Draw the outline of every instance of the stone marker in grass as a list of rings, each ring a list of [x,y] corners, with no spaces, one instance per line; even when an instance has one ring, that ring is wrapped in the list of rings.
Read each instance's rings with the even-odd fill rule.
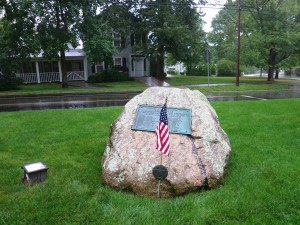
[[[192,191],[205,188],[208,189],[216,187],[222,183],[224,176],[224,171],[228,161],[231,149],[229,140],[226,134],[220,126],[216,113],[204,95],[198,91],[192,91],[188,89],[152,87],[135,97],[126,104],[122,113],[119,117],[111,126],[111,131],[107,145],[102,160],[102,177],[105,184],[114,188],[121,190],[129,190],[141,196],[157,196],[157,182],[152,173],[154,167],[161,164],[168,169],[168,175],[165,179],[161,181],[160,191],[162,197],[168,197],[180,195]],[[167,98],[167,107],[191,109],[191,134],[170,133],[170,142],[171,150],[170,157],[163,155],[155,149],[156,137],[154,132],[137,130],[132,129],[136,114],[139,105],[162,106],[165,102]],[[153,123],[153,118],[149,116],[149,123]]]

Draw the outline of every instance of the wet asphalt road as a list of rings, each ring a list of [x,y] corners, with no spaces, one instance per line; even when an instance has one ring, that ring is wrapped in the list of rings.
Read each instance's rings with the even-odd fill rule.
[[[132,98],[141,92],[121,92],[119,93],[80,93],[62,94],[28,95],[21,95],[0,96],[0,112],[7,111],[35,110],[54,109],[66,109],[99,107],[116,106],[120,106],[124,105]]]
[[[0,96],[0,112],[7,111],[35,110],[54,109],[63,109],[67,108],[71,109],[78,108],[104,107],[111,106],[120,106],[124,105],[132,98],[141,92],[122,92],[118,93],[89,93],[67,94],[38,95],[26,95],[18,96],[20,95]],[[251,100],[266,100],[277,99],[296,98],[300,98],[300,89],[298,88],[287,90],[279,90],[257,91],[238,91],[214,92],[204,93],[209,101],[228,101]]]

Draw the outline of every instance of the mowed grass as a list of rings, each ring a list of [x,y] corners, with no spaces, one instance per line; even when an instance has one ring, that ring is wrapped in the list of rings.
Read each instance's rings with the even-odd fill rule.
[[[299,224],[300,216],[300,99],[284,100],[224,102],[212,102],[213,106],[216,110],[222,127],[228,135],[232,146],[232,150],[225,179],[224,185],[212,190],[192,193],[171,199],[160,199],[140,197],[130,193],[114,190],[103,185],[101,178],[101,158],[104,152],[111,124],[122,111],[122,107],[13,112],[0,113],[0,159],[0,224],[149,224],[294,224]],[[24,163],[43,160],[49,168],[48,179],[43,183],[32,186],[23,185],[20,180],[23,174],[21,167]]]
[[[79,93],[89,93],[116,92],[139,91],[143,91],[148,87],[144,84],[136,81],[124,81],[122,82],[113,82],[99,83],[91,85],[87,87],[83,87],[75,86],[70,85],[68,88],[62,88],[61,84],[57,83],[53,83],[31,84],[26,84],[20,85],[18,90],[4,91],[0,91],[0,95],[12,95],[35,94],[48,94]]]
[[[240,77],[239,82],[239,86],[236,86],[236,77],[225,77],[211,76],[208,81],[208,76],[182,76],[178,75],[178,76],[167,77],[166,81],[173,86],[187,86],[194,90],[198,90],[202,92],[223,91],[237,91],[260,90],[276,90],[289,89],[289,84],[300,85],[300,80],[295,79],[283,78],[277,79],[272,82],[268,82],[266,77],[254,77],[244,76]],[[203,85],[203,84],[207,86],[195,86],[198,85]],[[190,85],[196,85],[194,86],[188,86]]]

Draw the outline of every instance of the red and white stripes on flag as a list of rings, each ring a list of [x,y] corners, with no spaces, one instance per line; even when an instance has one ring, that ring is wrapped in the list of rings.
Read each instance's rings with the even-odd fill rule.
[[[168,122],[166,105],[165,103],[161,110],[160,114],[160,118],[157,126],[155,131],[156,135],[156,149],[160,151],[164,154],[168,156],[170,156],[170,148],[169,133]]]

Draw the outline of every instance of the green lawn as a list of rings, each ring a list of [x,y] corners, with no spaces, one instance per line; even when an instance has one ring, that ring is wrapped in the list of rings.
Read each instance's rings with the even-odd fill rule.
[[[169,78],[165,81],[174,86],[186,86],[194,90],[198,90],[202,92],[221,91],[237,91],[260,90],[276,90],[289,89],[288,84],[292,83],[300,85],[300,81],[293,79],[281,78],[272,82],[268,82],[266,77],[250,77],[244,76],[240,77],[239,82],[239,86],[236,86],[236,77],[223,77],[211,76],[208,83],[208,78],[204,76],[174,76]],[[188,86],[189,85],[208,84],[209,82],[210,86],[198,86],[200,87],[192,86]],[[218,84],[221,86],[215,86],[210,84]]]
[[[184,84],[207,84],[208,82],[208,77],[206,76],[185,76],[177,75],[175,76],[171,76],[166,78],[166,82],[167,82],[175,86],[181,85]],[[249,76],[241,76],[239,80],[241,85],[242,84],[246,83],[251,84],[264,84],[271,83],[267,81],[267,77]],[[228,83],[235,84],[236,82],[236,77],[228,77],[210,76],[209,80],[211,84],[223,84]],[[288,82],[298,82],[300,85],[300,81],[295,79],[284,78],[274,79],[273,83],[278,84],[282,84]]]
[[[101,157],[104,151],[111,124],[122,111],[122,107],[11,112],[2,112],[0,123],[0,224],[113,224],[214,224],[300,224],[300,115],[300,99],[283,100],[224,102],[213,102],[222,126],[230,138],[232,149],[224,185],[209,191],[196,192],[172,199],[154,199],[136,196],[131,193],[120,192],[104,186],[101,179]],[[24,163],[43,160],[49,168],[48,179],[42,184],[31,186],[25,186],[19,181],[23,173],[21,167]]]
[[[138,91],[142,91],[147,88],[144,84],[134,81],[124,81],[122,82],[111,82],[95,84],[94,86],[86,87],[82,87],[70,86],[67,88],[63,89],[59,83],[54,83],[32,84],[28,84],[20,85],[20,90],[4,91],[0,92],[0,96],[3,95],[7,95],[30,94],[47,94],[56,93],[54,94],[61,93],[88,93],[111,92],[115,92]]]

